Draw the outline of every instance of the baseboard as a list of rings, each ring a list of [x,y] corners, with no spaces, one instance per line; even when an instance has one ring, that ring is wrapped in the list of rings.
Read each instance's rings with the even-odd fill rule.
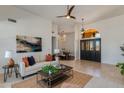
[[[109,61],[101,61],[101,63],[111,65],[116,65],[116,63],[113,63]]]

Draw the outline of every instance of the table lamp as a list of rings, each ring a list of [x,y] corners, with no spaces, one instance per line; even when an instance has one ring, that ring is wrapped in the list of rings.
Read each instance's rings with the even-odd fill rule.
[[[60,55],[57,55],[61,52],[60,51],[59,49],[56,49],[54,50],[55,56],[56,63],[57,61],[59,64],[59,57],[58,56]]]
[[[5,58],[9,59],[8,60],[8,65],[9,67],[13,67],[14,65],[14,60],[12,58],[12,52],[10,51],[6,51],[5,54]]]

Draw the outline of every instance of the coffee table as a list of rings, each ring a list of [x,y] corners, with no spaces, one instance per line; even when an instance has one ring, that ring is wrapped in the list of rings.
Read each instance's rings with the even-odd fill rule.
[[[60,69],[58,73],[54,74],[50,74],[46,73],[41,70],[37,72],[36,79],[37,83],[43,86],[46,86],[50,88],[55,85],[56,85],[70,77],[73,77],[73,67],[68,66],[63,64],[60,64],[59,67]]]

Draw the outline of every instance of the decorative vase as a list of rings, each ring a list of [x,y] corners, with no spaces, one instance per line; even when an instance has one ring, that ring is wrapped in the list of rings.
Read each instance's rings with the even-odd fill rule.
[[[49,72],[49,76],[50,75],[53,73],[49,70],[48,74]]]

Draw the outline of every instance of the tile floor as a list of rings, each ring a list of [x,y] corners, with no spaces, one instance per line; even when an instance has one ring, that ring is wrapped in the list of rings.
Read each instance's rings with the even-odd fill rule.
[[[117,66],[106,64],[95,62],[83,60],[79,61],[61,61],[60,63],[66,64],[67,65],[75,67],[74,68],[74,70],[84,73],[91,75],[95,77],[99,77],[106,78],[112,81],[122,84],[124,84],[124,76],[122,76],[119,72],[119,70],[115,67]]]
[[[74,71],[75,70],[82,73],[88,74],[94,77],[105,78],[111,80],[109,81],[113,81],[119,84],[123,84],[124,86],[124,76],[123,76],[120,74],[118,69],[113,65],[106,64],[95,62],[83,60],[79,61],[74,61],[74,60],[72,61],[61,61],[59,62],[73,67],[74,67]],[[1,76],[3,75],[0,75],[0,82],[7,86],[8,84],[9,86],[11,82],[9,81],[12,81],[12,83],[16,82],[21,81],[21,79],[17,80],[19,79],[16,80],[12,79],[13,80],[7,80],[10,82],[6,83],[1,82],[3,81]]]

